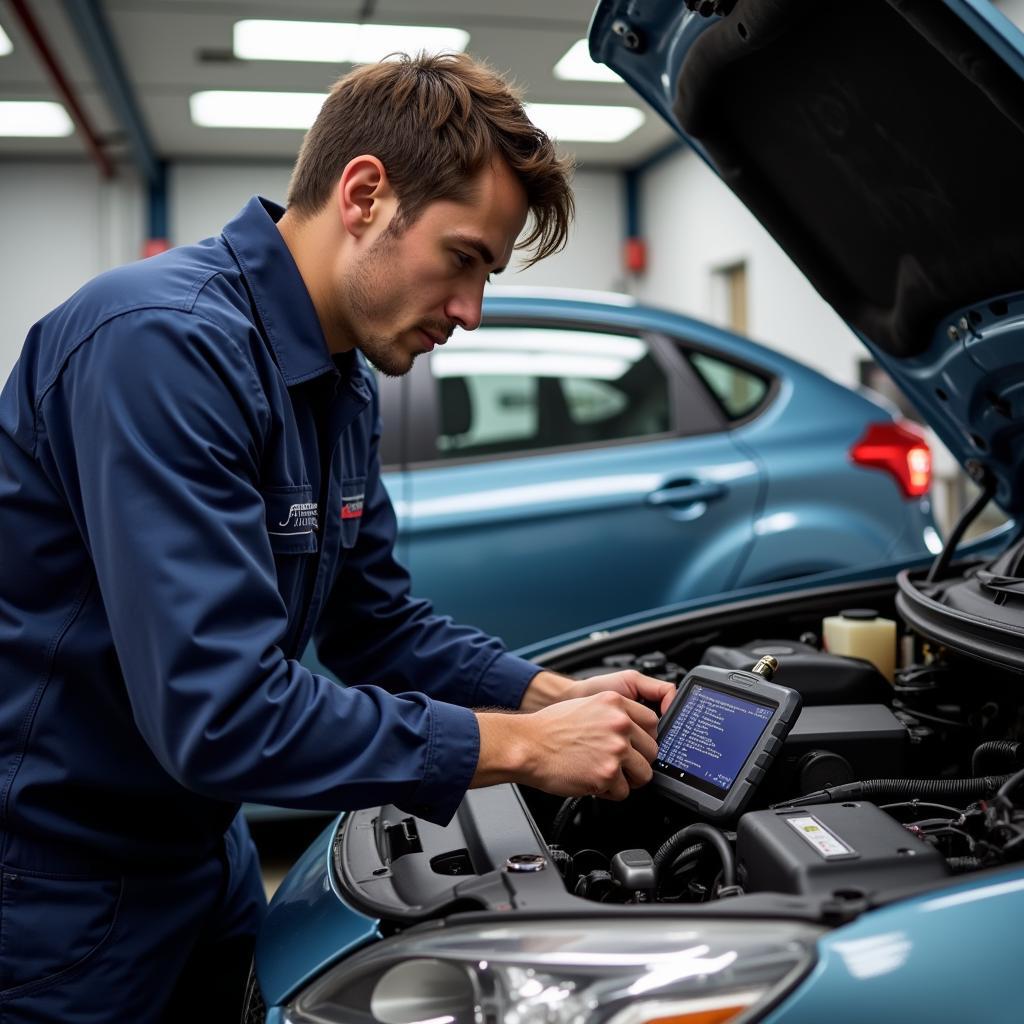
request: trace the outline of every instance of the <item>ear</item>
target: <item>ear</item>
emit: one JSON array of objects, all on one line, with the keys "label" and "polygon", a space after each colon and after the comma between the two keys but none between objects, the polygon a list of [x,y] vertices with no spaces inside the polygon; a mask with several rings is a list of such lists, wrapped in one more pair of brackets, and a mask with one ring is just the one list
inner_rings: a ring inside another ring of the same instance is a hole
[{"label": "ear", "polygon": [[360,155],[346,165],[338,182],[336,196],[341,223],[350,235],[360,239],[370,228],[384,226],[394,212],[395,198],[384,167],[379,159],[371,155]]}]

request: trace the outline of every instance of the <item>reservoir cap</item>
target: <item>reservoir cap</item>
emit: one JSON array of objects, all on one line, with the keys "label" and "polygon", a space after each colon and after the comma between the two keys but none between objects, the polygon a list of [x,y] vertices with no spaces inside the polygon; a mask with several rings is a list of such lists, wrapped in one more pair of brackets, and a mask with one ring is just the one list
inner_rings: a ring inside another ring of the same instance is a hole
[{"label": "reservoir cap", "polygon": [[878,613],[875,609],[859,608],[841,610],[840,615],[843,618],[858,621],[869,621],[878,618]]}]

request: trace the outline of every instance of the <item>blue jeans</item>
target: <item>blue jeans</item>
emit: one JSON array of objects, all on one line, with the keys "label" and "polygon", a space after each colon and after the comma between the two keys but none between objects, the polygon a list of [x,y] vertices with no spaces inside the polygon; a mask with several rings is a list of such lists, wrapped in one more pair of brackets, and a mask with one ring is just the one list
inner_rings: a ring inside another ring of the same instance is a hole
[{"label": "blue jeans", "polygon": [[257,930],[266,908],[257,855],[243,817],[239,814],[225,835],[221,849],[202,863],[173,871],[148,870],[144,864],[130,874],[118,873],[102,863],[68,855],[60,846],[9,834],[0,837],[0,1024],[96,1024],[100,1022],[237,1021]]}]

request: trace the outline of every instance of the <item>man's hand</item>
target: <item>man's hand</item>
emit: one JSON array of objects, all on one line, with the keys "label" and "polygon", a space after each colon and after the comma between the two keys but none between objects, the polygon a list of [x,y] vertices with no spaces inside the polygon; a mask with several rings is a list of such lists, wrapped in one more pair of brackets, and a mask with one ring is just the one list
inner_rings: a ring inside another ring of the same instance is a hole
[{"label": "man's hand", "polygon": [[631,789],[648,783],[652,774],[650,763],[657,754],[655,713],[616,691],[608,689],[592,695],[559,701],[531,714],[478,714],[481,744],[478,769],[470,786],[476,787],[509,781],[521,782],[560,796],[599,795],[612,800],[624,800]]},{"label": "man's hand", "polygon": [[602,692],[616,692],[635,701],[647,701],[658,706],[661,715],[666,712],[677,691],[676,684],[651,678],[633,670],[623,670],[616,672],[592,677],[582,680],[574,680],[569,688],[568,698],[582,697]]},{"label": "man's hand", "polygon": [[574,680],[549,671],[541,671],[530,683],[523,697],[520,709],[524,711],[536,711],[555,702],[588,696],[603,692],[615,692],[634,700],[643,700],[658,705],[662,714],[666,711],[676,692],[675,684],[654,679],[633,670],[624,670],[579,680]]}]

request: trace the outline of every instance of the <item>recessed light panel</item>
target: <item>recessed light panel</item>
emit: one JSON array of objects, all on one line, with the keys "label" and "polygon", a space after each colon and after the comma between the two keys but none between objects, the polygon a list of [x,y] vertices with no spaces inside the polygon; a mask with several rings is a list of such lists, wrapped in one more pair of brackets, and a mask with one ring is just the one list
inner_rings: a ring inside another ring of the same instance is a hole
[{"label": "recessed light panel", "polygon": [[374,63],[396,53],[464,52],[470,38],[468,33],[456,28],[250,19],[235,22],[233,44],[235,56],[241,59],[327,62],[332,63]]},{"label": "recessed light panel", "polygon": [[0,136],[15,137],[67,137],[74,133],[74,126],[64,107],[59,103],[51,101],[0,101]]},{"label": "recessed light panel", "polygon": [[0,56],[5,56],[13,51],[13,46],[10,39],[4,30],[2,26],[0,26]]},{"label": "recessed light panel", "polygon": [[557,140],[567,142],[590,142],[613,143],[624,140],[645,122],[645,115],[640,109],[630,106],[612,106],[528,103],[526,107],[527,114],[535,125]]},{"label": "recessed light panel", "polygon": [[190,110],[192,121],[198,126],[220,128],[224,127],[307,130],[313,123],[326,97],[325,93],[243,91],[214,91],[195,92],[190,98]]},{"label": "recessed light panel", "polygon": [[[241,91],[214,91],[195,92],[190,98],[190,109],[193,122],[201,127],[227,127],[306,130],[312,125],[326,97],[324,93]],[[628,106],[537,104],[526,104],[527,114],[536,125],[556,139],[564,141],[617,142],[626,138],[644,122],[645,114],[637,108]]]},{"label": "recessed light panel", "polygon": [[587,39],[579,39],[554,66],[554,73],[557,78],[565,80],[608,82],[622,82],[621,77],[608,66],[593,61],[590,56]]}]

